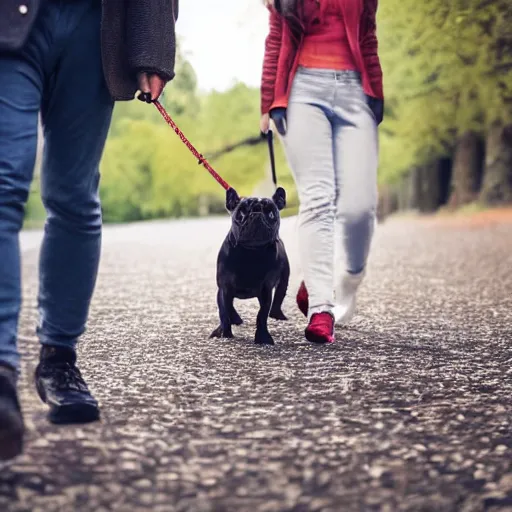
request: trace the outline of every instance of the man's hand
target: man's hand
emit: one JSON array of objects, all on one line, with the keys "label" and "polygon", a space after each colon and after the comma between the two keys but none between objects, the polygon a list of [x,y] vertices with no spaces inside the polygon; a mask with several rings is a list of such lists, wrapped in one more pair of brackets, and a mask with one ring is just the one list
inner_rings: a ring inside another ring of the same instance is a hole
[{"label": "man's hand", "polygon": [[157,100],[160,96],[166,84],[166,80],[163,79],[156,74],[151,74],[143,72],[138,74],[138,79],[139,89],[142,94],[138,96],[138,99],[145,102],[150,103]]}]

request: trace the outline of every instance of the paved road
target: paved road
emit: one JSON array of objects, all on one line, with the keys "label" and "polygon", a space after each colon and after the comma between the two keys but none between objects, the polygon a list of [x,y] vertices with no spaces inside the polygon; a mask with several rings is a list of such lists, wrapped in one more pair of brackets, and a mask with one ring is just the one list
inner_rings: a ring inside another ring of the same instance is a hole
[{"label": "paved road", "polygon": [[[239,306],[247,325],[235,329],[236,339],[228,341],[207,339],[216,322],[214,271],[215,255],[228,225],[225,218],[206,221],[165,222],[109,228],[105,231],[104,256],[88,332],[80,347],[81,368],[102,406],[103,422],[85,427],[52,427],[45,422],[45,408],[38,402],[31,382],[38,348],[34,334],[38,233],[23,235],[25,308],[22,319],[20,346],[24,356],[22,398],[29,432],[26,454],[0,472],[0,511],[190,511],[194,512],[373,511],[471,512],[512,511],[512,224],[472,228],[406,220],[389,221],[378,229],[368,277],[361,294],[359,314],[350,328],[337,331],[338,344],[326,347],[309,346],[303,339],[304,322],[294,307],[292,294],[284,305],[290,322],[270,325],[277,341],[275,348],[252,345],[256,304],[246,301]],[[295,271],[291,289],[298,283],[293,219],[285,221],[283,231]]]}]

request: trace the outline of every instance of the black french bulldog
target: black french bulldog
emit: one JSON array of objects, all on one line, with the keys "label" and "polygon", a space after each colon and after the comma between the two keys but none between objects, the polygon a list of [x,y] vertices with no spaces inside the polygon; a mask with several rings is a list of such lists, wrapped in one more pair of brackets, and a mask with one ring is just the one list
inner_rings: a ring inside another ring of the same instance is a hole
[{"label": "black french bulldog", "polygon": [[[286,203],[286,194],[284,189],[279,187],[271,199],[266,198],[260,199],[252,197],[240,199],[236,191],[230,187],[226,194],[226,207],[232,218],[232,226],[219,252],[217,263],[217,283],[218,287],[217,300],[219,310],[220,324],[209,337],[233,338],[232,325],[239,325],[243,322],[233,306],[234,298],[245,299],[257,297],[260,305],[255,336],[255,344],[275,344],[268,330],[267,323],[269,317],[279,320],[287,320],[281,309],[287,290],[290,272],[289,262],[283,242],[279,239],[280,213]],[[275,294],[272,300],[272,294],[275,287]]]}]

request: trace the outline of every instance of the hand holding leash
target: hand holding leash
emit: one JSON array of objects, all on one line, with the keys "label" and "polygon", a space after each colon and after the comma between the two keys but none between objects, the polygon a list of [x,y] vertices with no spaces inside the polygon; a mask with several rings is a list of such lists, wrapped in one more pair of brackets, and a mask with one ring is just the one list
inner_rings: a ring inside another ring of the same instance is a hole
[{"label": "hand holding leash", "polygon": [[283,107],[278,107],[273,109],[272,109],[270,113],[270,117],[274,123],[279,134],[282,136],[286,135],[287,129],[287,109]]},{"label": "hand holding leash", "polygon": [[137,75],[139,89],[141,92],[137,98],[142,101],[147,103],[151,103],[157,100],[161,95],[166,84],[166,80],[165,80],[156,74],[152,73],[153,74],[142,72]]}]

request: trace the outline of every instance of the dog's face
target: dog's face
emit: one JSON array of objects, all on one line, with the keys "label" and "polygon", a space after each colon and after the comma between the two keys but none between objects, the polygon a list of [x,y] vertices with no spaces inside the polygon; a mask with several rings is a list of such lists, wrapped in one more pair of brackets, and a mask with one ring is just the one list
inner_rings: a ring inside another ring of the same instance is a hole
[{"label": "dog's face", "polygon": [[279,234],[280,220],[280,212],[286,204],[286,194],[283,188],[279,187],[274,194],[271,199],[250,197],[241,199],[233,188],[229,188],[226,194],[226,208],[231,213],[232,221],[232,225],[231,232],[237,244],[256,247],[268,244],[277,240]]}]

